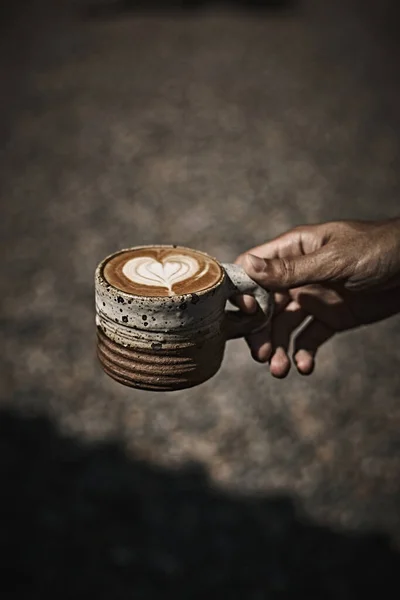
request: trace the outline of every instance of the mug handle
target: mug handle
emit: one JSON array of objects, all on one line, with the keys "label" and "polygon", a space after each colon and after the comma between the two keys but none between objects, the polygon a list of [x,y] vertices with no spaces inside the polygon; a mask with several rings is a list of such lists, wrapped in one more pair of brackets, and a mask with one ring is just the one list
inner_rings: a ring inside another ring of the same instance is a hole
[{"label": "mug handle", "polygon": [[222,266],[226,274],[227,296],[227,300],[243,294],[250,295],[254,297],[258,304],[257,311],[253,314],[246,314],[241,311],[225,310],[225,326],[226,336],[228,340],[243,337],[260,330],[269,325],[273,311],[274,305],[273,294],[260,286],[247,275],[243,268],[238,265],[223,263]]}]

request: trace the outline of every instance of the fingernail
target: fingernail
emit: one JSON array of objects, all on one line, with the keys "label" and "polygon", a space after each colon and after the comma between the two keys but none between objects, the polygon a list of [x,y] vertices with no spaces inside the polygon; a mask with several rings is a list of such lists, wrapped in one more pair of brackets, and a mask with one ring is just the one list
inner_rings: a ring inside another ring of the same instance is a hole
[{"label": "fingernail", "polygon": [[262,259],[254,255],[250,254],[248,254],[248,259],[252,267],[255,272],[261,272],[264,270],[265,266],[265,261]]}]

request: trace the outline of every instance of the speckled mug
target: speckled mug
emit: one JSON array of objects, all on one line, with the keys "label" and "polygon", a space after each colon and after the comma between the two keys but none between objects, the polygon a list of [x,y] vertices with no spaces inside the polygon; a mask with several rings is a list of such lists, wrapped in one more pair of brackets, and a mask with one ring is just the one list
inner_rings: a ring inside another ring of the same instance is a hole
[{"label": "speckled mug", "polygon": [[[104,259],[97,268],[95,277],[96,319],[98,338],[98,356],[104,371],[118,382],[134,388],[157,391],[172,391],[195,386],[209,379],[217,372],[221,365],[227,340],[245,336],[268,325],[273,309],[273,296],[250,279],[239,265],[221,263],[201,252],[205,257],[216,262],[221,269],[221,276],[217,283],[206,289],[181,295],[153,296],[134,295],[111,285],[104,275],[104,268],[109,260],[123,252],[139,249],[133,248],[118,252]],[[253,295],[259,304],[256,313],[247,315],[235,310],[225,310],[227,301],[240,294]],[[158,245],[147,248],[173,248]]]}]

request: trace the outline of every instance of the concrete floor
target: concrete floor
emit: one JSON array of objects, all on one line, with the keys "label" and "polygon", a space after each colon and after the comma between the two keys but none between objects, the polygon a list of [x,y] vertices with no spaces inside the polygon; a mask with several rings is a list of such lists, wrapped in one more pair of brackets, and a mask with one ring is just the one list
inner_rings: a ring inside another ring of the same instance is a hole
[{"label": "concrete floor", "polygon": [[96,264],[108,253],[134,244],[177,243],[204,250],[224,261],[296,224],[341,218],[380,218],[399,214],[399,116],[400,84],[396,62],[396,42],[389,12],[356,2],[302,2],[284,11],[249,11],[209,5],[194,12],[126,11],[100,16],[83,10],[83,2],[64,0],[55,7],[39,0],[6,15],[1,38],[0,158],[1,214],[1,326],[3,351],[0,365],[2,405],[44,413],[79,438],[123,438],[133,456],[170,468],[192,461],[202,463],[214,483],[232,491],[267,495],[278,492],[297,497],[314,520],[354,530],[377,529],[400,539],[399,488],[400,375],[399,318],[337,337],[321,350],[315,375],[303,379],[293,372],[285,381],[272,380],[267,368],[252,362],[244,342],[230,342],[221,371],[212,380],[193,390],[164,395],[126,389],[103,375],[96,361],[92,280]]}]

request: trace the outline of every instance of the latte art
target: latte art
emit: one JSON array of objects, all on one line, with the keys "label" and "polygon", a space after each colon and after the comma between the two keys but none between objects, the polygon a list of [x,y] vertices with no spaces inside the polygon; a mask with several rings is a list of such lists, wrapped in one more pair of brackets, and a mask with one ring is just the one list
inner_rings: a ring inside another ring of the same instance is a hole
[{"label": "latte art", "polygon": [[182,247],[164,246],[150,246],[123,251],[112,256],[106,263],[103,270],[103,276],[110,284],[122,291],[136,295],[149,296],[167,296],[199,292],[215,285],[222,278],[222,270],[218,262],[207,255],[200,252]]},{"label": "latte art", "polygon": [[131,259],[123,266],[122,271],[126,277],[136,284],[141,284],[149,286],[161,286],[167,288],[172,295],[172,285],[194,276],[199,269],[199,265],[196,259],[192,257],[181,255],[171,255],[164,261],[160,262],[150,257],[139,257]]}]

